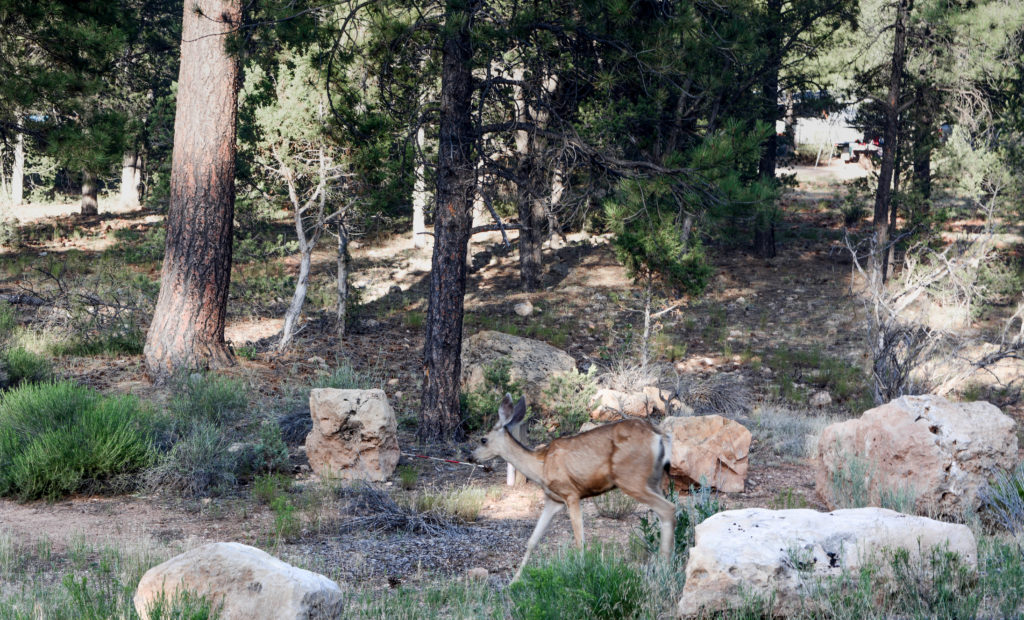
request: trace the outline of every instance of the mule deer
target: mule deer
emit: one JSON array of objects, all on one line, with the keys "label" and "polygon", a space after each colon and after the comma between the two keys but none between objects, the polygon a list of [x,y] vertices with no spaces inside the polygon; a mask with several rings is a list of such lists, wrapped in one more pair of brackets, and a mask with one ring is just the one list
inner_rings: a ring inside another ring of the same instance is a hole
[{"label": "mule deer", "polygon": [[645,420],[629,419],[599,427],[574,436],[554,439],[547,446],[532,450],[521,444],[511,433],[523,421],[526,410],[525,398],[521,398],[514,406],[510,395],[506,394],[499,407],[497,423],[473,452],[474,459],[481,462],[499,456],[543,489],[545,497],[545,505],[527,545],[526,552],[513,581],[518,579],[532,551],[544,534],[554,516],[567,506],[576,544],[582,548],[584,539],[580,500],[599,495],[616,488],[651,508],[659,517],[661,528],[660,553],[665,558],[670,559],[674,546],[675,506],[661,494],[661,479],[670,460],[670,440]]}]

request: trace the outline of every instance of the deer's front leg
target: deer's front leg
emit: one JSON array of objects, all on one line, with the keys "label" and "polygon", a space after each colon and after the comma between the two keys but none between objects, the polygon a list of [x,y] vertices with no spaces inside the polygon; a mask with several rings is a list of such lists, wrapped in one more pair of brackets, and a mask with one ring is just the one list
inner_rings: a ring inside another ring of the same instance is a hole
[{"label": "deer's front leg", "polygon": [[518,569],[513,578],[513,582],[519,579],[522,571],[525,566],[532,551],[543,536],[551,522],[552,518],[564,508],[565,504],[562,503],[545,496],[545,505],[532,534],[528,541],[526,551],[523,559]]},{"label": "deer's front leg", "polygon": [[576,544],[581,550],[584,546],[585,540],[584,535],[581,509],[579,497],[567,497],[566,502],[573,531]]}]

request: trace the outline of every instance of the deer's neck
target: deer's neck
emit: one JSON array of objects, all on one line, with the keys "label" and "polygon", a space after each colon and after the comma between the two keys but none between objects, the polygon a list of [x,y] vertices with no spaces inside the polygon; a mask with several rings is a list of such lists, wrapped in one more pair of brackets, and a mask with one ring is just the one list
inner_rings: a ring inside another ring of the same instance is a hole
[{"label": "deer's neck", "polygon": [[542,477],[544,458],[543,451],[530,449],[522,444],[506,429],[507,447],[504,456],[505,460],[532,482],[544,487]]}]

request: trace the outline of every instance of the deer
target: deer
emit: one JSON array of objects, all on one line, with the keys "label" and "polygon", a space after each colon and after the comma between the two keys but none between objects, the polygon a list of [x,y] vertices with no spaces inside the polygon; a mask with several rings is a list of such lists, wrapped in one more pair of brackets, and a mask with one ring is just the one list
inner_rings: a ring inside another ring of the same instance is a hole
[{"label": "deer", "polygon": [[585,543],[580,503],[582,499],[599,495],[616,488],[652,509],[660,517],[660,553],[666,560],[671,558],[674,547],[675,505],[661,494],[661,481],[670,461],[672,441],[647,421],[633,418],[601,426],[573,436],[556,438],[545,446],[530,450],[514,436],[526,413],[526,400],[522,397],[514,406],[510,395],[506,394],[499,405],[497,422],[473,452],[474,461],[481,462],[500,457],[543,489],[545,504],[527,544],[525,554],[512,581],[518,580],[533,550],[545,533],[553,517],[567,507],[576,545],[581,549]]}]

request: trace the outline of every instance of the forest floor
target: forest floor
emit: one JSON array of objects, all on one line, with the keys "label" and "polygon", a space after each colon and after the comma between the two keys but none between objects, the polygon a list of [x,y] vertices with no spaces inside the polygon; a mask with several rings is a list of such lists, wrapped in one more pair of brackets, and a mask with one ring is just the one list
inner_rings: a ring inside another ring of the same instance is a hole
[{"label": "forest floor", "polygon": [[[121,547],[144,546],[162,558],[213,540],[250,543],[353,587],[374,589],[437,581],[481,566],[501,581],[515,570],[542,504],[541,492],[533,486],[504,487],[504,466],[488,472],[473,467],[402,457],[401,464],[416,472],[409,491],[393,480],[380,487],[397,497],[469,487],[487,490],[477,519],[431,535],[346,528],[348,497],[334,488],[327,493],[305,463],[302,446],[290,445],[294,471],[287,492],[296,499],[298,526],[283,532],[279,515],[243,489],[214,498],[188,499],[145,491],[128,495],[76,497],[51,503],[0,500],[0,532],[20,541],[45,541],[58,554],[67,552],[83,538]],[[708,291],[697,299],[659,300],[663,307],[681,304],[656,320],[652,350],[667,382],[701,382],[717,375],[740,392],[747,406],[733,416],[751,425],[767,410],[825,422],[861,414],[871,403],[864,368],[863,305],[854,288],[839,202],[844,190],[830,178],[807,177],[785,197],[776,259],[755,259],[743,247],[712,246],[716,274]],[[270,416],[308,415],[308,404],[295,396],[320,374],[344,360],[383,385],[398,416],[402,452],[461,458],[473,444],[417,446],[413,438],[420,392],[422,332],[430,265],[429,249],[416,249],[405,236],[363,241],[354,251],[353,283],[361,299],[345,338],[339,341],[330,326],[328,309],[334,256],[328,249],[316,253],[311,303],[315,308],[290,351],[278,355],[272,347],[290,291],[281,285],[296,265],[295,257],[236,263],[227,336],[239,354],[239,366],[229,372],[252,386],[252,408]],[[479,265],[470,275],[466,300],[465,336],[488,328],[544,340],[571,353],[583,370],[593,364],[606,369],[635,351],[642,318],[642,296],[616,261],[606,237],[575,234],[545,252],[544,290],[528,294],[519,290],[516,251],[503,248],[496,234],[473,242]],[[22,294],[59,263],[67,275],[128,256],[126,248],[144,249],[158,214],[138,210],[83,220],[74,215],[49,216],[26,223],[22,248],[5,255],[0,294]],[[769,428],[754,433],[746,491],[720,496],[726,508],[753,506],[824,508],[814,489],[813,469],[804,455],[777,450]],[[60,356],[55,361],[58,373],[105,391],[165,402],[170,396],[147,383],[140,354],[109,356]],[[583,509],[587,538],[627,543],[644,511],[638,508],[620,518],[605,518],[589,500]],[[541,548],[558,549],[573,540],[568,518],[557,517]],[[21,321],[43,342],[52,324],[22,308]],[[130,267],[153,283],[159,278],[159,263],[144,256]],[[807,398],[819,389],[829,391],[832,405],[812,410]],[[512,305],[528,299],[536,310],[531,317],[517,317]],[[1024,421],[1024,407],[1012,403],[1003,410]],[[817,384],[809,378],[827,366],[831,378]],[[867,218],[854,226],[867,230]]]}]

